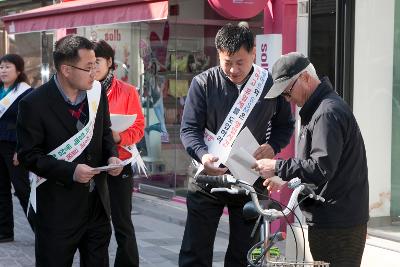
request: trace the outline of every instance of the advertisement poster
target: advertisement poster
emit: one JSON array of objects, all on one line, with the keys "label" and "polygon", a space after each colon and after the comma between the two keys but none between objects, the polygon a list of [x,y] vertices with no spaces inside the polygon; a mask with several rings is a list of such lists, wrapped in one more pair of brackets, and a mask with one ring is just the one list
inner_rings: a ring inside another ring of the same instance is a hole
[{"label": "advertisement poster", "polygon": [[131,31],[130,27],[119,26],[115,25],[108,25],[110,26],[93,27],[89,27],[85,32],[84,36],[93,41],[104,40],[111,45],[111,46],[115,51],[115,62],[117,67],[115,73],[118,78],[126,82],[131,82],[133,78],[129,76],[132,75],[131,48]]}]

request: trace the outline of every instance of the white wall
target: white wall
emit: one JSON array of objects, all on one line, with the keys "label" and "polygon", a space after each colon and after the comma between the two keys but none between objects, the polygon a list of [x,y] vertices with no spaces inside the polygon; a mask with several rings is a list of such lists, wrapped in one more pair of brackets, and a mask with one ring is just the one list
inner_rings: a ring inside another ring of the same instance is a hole
[{"label": "white wall", "polygon": [[[296,41],[296,51],[301,53],[306,56],[308,56],[308,50],[309,28],[309,0],[298,0],[297,13],[297,18]],[[295,131],[296,135],[295,150],[297,155],[298,137],[300,133],[301,123],[299,114],[300,108],[296,107],[296,126]]]},{"label": "white wall", "polygon": [[309,0],[298,0],[297,17],[297,21],[296,42],[296,49],[299,53],[300,52],[306,56],[308,56],[308,41],[309,35],[308,37],[309,19],[309,13],[307,8],[309,8]]},{"label": "white wall", "polygon": [[385,216],[390,216],[390,200],[389,195],[391,187],[391,148],[392,114],[393,48],[394,24],[394,8],[395,0],[364,0],[356,1],[355,20],[354,73],[354,113],[360,126],[366,146],[368,162],[370,191],[370,217]]}]

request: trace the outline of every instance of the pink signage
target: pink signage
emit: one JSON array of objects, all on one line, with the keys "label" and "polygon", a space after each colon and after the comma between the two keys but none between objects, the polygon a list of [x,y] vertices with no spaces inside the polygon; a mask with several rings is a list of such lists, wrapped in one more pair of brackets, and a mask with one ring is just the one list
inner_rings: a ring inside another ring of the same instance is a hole
[{"label": "pink signage", "polygon": [[247,19],[255,16],[263,10],[267,4],[269,0],[208,0],[211,7],[218,13],[222,16],[229,19]]}]

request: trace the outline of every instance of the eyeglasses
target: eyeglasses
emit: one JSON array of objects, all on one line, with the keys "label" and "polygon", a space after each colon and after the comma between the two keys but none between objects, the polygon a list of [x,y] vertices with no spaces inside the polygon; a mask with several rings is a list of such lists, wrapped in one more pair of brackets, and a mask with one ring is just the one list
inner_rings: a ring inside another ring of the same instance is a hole
[{"label": "eyeglasses", "polygon": [[87,72],[90,74],[91,73],[95,73],[93,72],[97,69],[97,65],[95,63],[94,67],[92,67],[88,69],[84,69],[76,66],[64,64],[67,66],[69,66],[73,68]]},{"label": "eyeglasses", "polygon": [[287,98],[291,97],[291,92],[293,89],[297,81],[300,77],[302,74],[300,74],[296,79],[292,85],[289,90],[286,90],[280,94],[283,96],[286,97],[289,97]]}]

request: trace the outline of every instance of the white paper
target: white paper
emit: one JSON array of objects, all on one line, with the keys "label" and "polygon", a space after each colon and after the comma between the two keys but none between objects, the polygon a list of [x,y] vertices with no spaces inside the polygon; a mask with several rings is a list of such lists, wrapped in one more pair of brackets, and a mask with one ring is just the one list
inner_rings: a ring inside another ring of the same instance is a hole
[{"label": "white paper", "polygon": [[110,165],[99,167],[94,168],[93,170],[100,171],[107,171],[122,167],[125,165],[121,164],[110,164]]},{"label": "white paper", "polygon": [[135,122],[137,115],[137,114],[130,115],[118,114],[110,114],[111,124],[111,129],[116,132],[122,132],[129,128]]},{"label": "white paper", "polygon": [[231,155],[231,158],[235,160],[240,162],[244,167],[250,168],[256,163],[256,159],[250,154],[242,147],[241,146],[238,152],[240,153],[235,153]]},{"label": "white paper", "polygon": [[252,184],[259,178],[259,174],[251,168],[255,163],[256,159],[252,156],[259,146],[258,142],[247,127],[240,132],[235,141],[232,147],[231,151],[225,164],[229,169],[232,174],[236,179],[240,179]]}]

